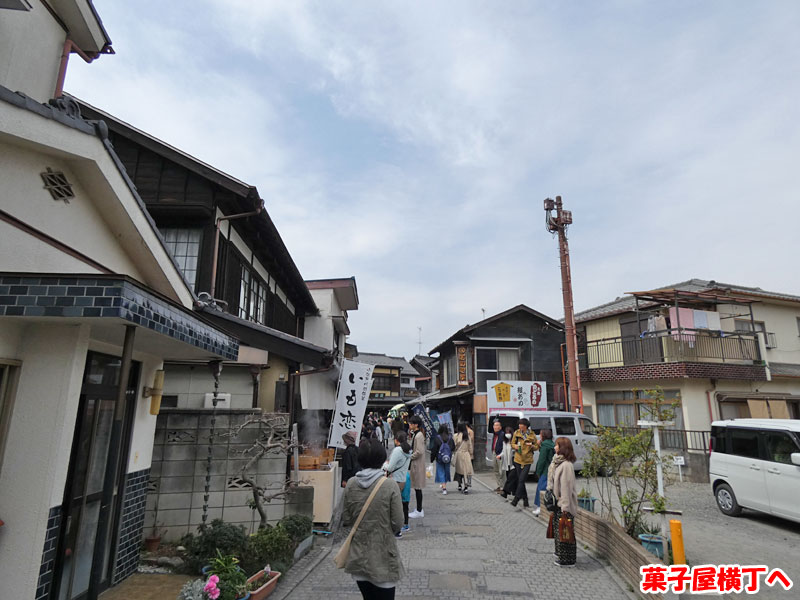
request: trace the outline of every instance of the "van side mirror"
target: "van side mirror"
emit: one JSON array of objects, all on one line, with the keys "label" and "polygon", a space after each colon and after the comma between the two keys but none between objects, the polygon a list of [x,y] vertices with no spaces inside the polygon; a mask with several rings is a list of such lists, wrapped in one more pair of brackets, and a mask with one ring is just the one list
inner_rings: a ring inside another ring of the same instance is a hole
[{"label": "van side mirror", "polygon": [[791,457],[791,463],[795,465],[800,466],[800,452],[796,452],[791,454],[790,459]]}]

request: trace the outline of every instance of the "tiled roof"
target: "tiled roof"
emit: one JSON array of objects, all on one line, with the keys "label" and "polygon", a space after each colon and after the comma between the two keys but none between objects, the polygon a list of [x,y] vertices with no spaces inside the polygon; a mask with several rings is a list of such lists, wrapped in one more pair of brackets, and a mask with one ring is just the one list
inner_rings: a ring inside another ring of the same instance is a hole
[{"label": "tiled roof", "polygon": [[404,357],[394,357],[383,354],[373,353],[358,353],[352,360],[377,366],[401,368],[401,374],[415,377],[419,374]]},{"label": "tiled roof", "polygon": [[[766,291],[757,287],[750,287],[719,282],[713,280],[692,279],[655,289],[673,289],[690,292],[713,290],[728,291],[754,296],[794,302],[800,302],[800,296]],[[627,296],[619,297],[613,301],[576,313],[575,318],[576,322],[583,322],[631,311],[635,306],[635,300],[633,296]],[[640,301],[640,306],[644,307],[652,304]]]}]

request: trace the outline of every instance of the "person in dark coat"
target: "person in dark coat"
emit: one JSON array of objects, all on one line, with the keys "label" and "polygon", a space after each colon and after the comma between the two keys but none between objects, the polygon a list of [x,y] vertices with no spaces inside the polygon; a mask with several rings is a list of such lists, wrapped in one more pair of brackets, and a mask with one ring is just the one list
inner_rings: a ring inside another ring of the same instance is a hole
[{"label": "person in dark coat", "polygon": [[358,450],[356,446],[357,432],[354,430],[346,433],[341,437],[346,445],[342,458],[342,481],[341,486],[345,487],[348,480],[361,470],[358,459]]},{"label": "person in dark coat", "polygon": [[455,451],[455,445],[447,425],[440,425],[437,436],[433,440],[433,444],[431,450],[431,462],[436,464],[435,482],[440,483],[443,495],[447,495],[446,483],[451,481],[450,466],[450,462],[445,463],[441,461],[439,455],[440,449],[443,444],[447,444],[450,449],[449,455],[451,462]]}]

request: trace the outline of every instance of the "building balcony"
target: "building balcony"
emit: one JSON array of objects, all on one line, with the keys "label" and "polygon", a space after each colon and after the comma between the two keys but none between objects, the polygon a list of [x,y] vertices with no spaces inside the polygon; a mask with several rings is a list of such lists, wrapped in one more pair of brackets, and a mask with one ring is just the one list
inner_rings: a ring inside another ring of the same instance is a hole
[{"label": "building balcony", "polygon": [[647,332],[638,337],[620,337],[589,341],[581,349],[580,359],[581,377],[583,381],[591,382],[642,379],[708,378],[756,380],[766,380],[767,376],[756,334],[749,332],[713,332],[670,329],[662,331]]}]

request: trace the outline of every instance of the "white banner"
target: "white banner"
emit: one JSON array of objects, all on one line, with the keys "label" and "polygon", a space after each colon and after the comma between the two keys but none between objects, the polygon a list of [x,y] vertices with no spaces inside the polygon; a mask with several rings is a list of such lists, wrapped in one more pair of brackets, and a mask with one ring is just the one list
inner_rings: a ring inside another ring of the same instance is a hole
[{"label": "white banner", "polygon": [[546,382],[526,381],[508,381],[488,380],[487,385],[487,408],[489,413],[505,410],[536,410],[547,411],[547,389]]},{"label": "white banner", "polygon": [[375,366],[349,360],[344,360],[342,366],[336,405],[332,418],[328,447],[346,448],[342,437],[347,431],[355,431],[357,444],[361,434],[361,426],[363,422],[373,382],[372,375]]}]

